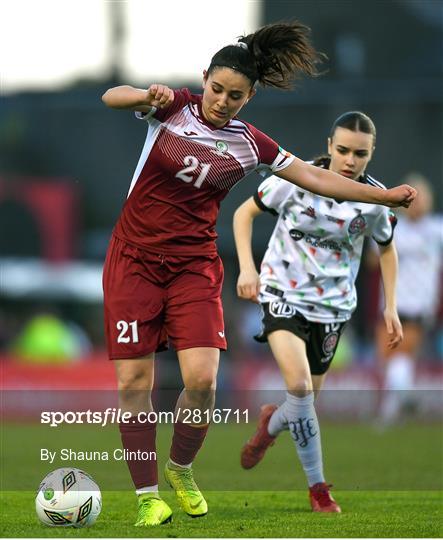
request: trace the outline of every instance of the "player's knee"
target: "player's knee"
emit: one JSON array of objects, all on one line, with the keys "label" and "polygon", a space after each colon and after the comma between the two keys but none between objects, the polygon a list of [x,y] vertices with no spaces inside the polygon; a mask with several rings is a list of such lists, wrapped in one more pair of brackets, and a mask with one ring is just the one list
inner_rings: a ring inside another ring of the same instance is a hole
[{"label": "player's knee", "polygon": [[149,375],[142,370],[134,370],[134,371],[123,373],[125,374],[119,374],[118,379],[118,386],[119,390],[123,392],[127,391],[136,390],[146,390],[150,389],[150,384]]},{"label": "player's knee", "polygon": [[189,378],[186,382],[186,401],[189,407],[204,409],[212,408],[215,400],[216,379],[209,373],[198,373]]},{"label": "player's knee", "polygon": [[186,386],[188,390],[197,392],[198,393],[202,392],[203,393],[209,393],[215,391],[216,385],[216,379],[210,374],[198,374],[193,377],[188,382]]},{"label": "player's knee", "polygon": [[292,383],[288,389],[289,393],[298,397],[304,397],[309,394],[313,391],[313,387],[312,382],[310,378],[302,378],[297,380]]}]

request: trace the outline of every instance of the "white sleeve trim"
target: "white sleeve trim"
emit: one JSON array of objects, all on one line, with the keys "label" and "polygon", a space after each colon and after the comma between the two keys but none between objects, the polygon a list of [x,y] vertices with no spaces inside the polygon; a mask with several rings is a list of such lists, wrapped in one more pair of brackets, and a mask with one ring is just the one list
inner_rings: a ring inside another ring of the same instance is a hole
[{"label": "white sleeve trim", "polygon": [[283,150],[280,150],[277,156],[274,161],[270,166],[271,171],[275,174],[275,173],[285,169],[295,160],[295,156]]},{"label": "white sleeve trim", "polygon": [[149,121],[156,112],[157,110],[157,108],[152,106],[149,112],[135,111],[135,115],[137,119],[145,121]]}]

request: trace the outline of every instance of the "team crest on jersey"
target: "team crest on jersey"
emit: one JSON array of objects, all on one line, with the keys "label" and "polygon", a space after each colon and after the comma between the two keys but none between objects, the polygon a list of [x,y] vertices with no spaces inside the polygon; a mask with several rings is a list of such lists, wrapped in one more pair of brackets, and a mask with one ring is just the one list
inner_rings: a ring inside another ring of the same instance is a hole
[{"label": "team crest on jersey", "polygon": [[362,233],[365,229],[367,225],[366,221],[364,217],[360,215],[359,215],[352,219],[352,220],[349,225],[348,230],[350,234],[358,234]]},{"label": "team crest on jersey", "polygon": [[228,145],[225,141],[219,140],[217,140],[215,144],[217,149],[216,151],[211,149],[211,153],[213,153],[219,156],[230,159],[229,158],[229,157],[226,153],[228,150]]}]

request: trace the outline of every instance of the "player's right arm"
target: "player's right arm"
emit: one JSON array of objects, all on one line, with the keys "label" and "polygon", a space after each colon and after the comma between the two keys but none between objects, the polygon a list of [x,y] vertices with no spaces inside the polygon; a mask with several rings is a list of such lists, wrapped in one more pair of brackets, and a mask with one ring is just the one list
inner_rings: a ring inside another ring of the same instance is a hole
[{"label": "player's right arm", "polygon": [[258,303],[258,296],[260,289],[260,278],[255,265],[252,250],[252,243],[253,221],[262,211],[255,202],[253,196],[247,200],[238,208],[234,214],[233,222],[234,236],[240,271],[237,283],[237,293],[239,297],[248,300]]},{"label": "player's right arm", "polygon": [[169,107],[174,100],[174,92],[167,86],[160,84],[152,84],[147,90],[135,88],[131,86],[127,85],[120,86],[109,89],[102,95],[102,100],[108,107],[118,109],[125,109],[143,112],[150,112],[153,107],[161,109]]}]

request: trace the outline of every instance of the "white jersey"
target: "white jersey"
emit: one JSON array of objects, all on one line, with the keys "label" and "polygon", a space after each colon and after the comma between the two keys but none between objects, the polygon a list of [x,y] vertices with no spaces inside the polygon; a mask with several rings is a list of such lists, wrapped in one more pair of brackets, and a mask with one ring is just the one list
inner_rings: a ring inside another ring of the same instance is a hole
[{"label": "white jersey", "polygon": [[[355,283],[360,264],[365,236],[371,236],[380,244],[386,245],[391,242],[396,219],[393,213],[387,208],[379,205],[344,201],[340,202],[314,194],[272,175],[260,185],[254,198],[258,207],[279,216],[261,266],[261,286],[259,298],[262,303],[278,300],[290,303],[309,321],[324,323],[348,321],[356,307],[357,298]],[[360,180],[385,189],[383,185],[367,175]]]},{"label": "white jersey", "polygon": [[403,215],[398,219],[398,227],[396,231],[396,244],[399,260],[399,268],[397,290],[397,299],[398,311],[401,316],[412,317],[432,318],[435,314],[438,307],[439,297],[440,275],[442,267],[443,235],[443,216],[433,215],[426,216],[414,222]]}]

